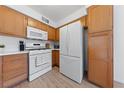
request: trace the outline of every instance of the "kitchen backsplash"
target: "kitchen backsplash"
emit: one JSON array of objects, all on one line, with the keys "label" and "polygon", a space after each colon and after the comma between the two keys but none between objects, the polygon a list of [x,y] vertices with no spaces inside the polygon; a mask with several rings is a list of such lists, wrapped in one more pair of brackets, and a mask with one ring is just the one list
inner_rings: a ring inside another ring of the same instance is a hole
[{"label": "kitchen backsplash", "polygon": [[52,49],[54,45],[54,42],[50,41],[44,41],[36,40],[32,40],[21,38],[12,37],[6,36],[1,36],[0,34],[0,44],[4,44],[5,46],[4,51],[19,51],[19,41],[24,41],[24,43],[29,42],[27,43],[33,42],[31,43],[35,42],[33,43],[39,43],[43,45],[44,47],[46,43],[50,43]]}]

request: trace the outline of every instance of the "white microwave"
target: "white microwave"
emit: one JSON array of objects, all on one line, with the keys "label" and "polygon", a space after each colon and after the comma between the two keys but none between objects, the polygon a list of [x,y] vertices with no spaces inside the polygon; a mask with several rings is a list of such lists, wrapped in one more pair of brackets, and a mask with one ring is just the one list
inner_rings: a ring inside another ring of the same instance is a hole
[{"label": "white microwave", "polygon": [[27,38],[34,39],[44,40],[48,40],[48,32],[38,29],[33,27],[27,26]]}]

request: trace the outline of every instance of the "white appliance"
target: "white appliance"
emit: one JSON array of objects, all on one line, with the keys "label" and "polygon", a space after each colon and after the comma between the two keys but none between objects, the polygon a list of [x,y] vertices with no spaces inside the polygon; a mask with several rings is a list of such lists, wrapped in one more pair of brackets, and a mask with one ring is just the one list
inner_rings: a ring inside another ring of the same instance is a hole
[{"label": "white appliance", "polygon": [[83,31],[80,21],[77,21],[77,22],[70,24],[61,28],[60,29],[60,72],[66,76],[79,83],[81,83],[83,76],[83,39],[82,41],[83,37]]},{"label": "white appliance", "polygon": [[47,40],[48,40],[48,32],[35,28],[28,26],[27,27],[27,38],[34,39]]},{"label": "white appliance", "polygon": [[46,47],[39,45],[41,44],[27,43],[26,45],[26,49],[29,50],[29,81],[31,81],[35,79],[49,71],[52,70],[52,50],[50,49],[44,48]]}]

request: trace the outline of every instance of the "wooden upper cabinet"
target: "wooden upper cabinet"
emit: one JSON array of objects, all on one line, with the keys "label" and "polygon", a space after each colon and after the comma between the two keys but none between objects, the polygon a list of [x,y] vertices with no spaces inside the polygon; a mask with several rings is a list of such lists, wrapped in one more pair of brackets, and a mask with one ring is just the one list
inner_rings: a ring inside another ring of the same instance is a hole
[{"label": "wooden upper cabinet", "polygon": [[50,26],[47,27],[48,36],[48,40],[50,40],[55,41],[56,39],[56,34],[55,36],[56,32],[56,29]]},{"label": "wooden upper cabinet", "polygon": [[43,23],[32,18],[28,17],[28,26],[34,27],[42,30],[47,31],[47,25]]},{"label": "wooden upper cabinet", "polygon": [[0,57],[0,89],[2,86],[2,57]]},{"label": "wooden upper cabinet", "polygon": [[3,87],[11,87],[16,84],[22,81],[27,79],[28,71],[28,65],[27,58],[27,54],[18,54],[16,55],[12,55],[4,56],[3,59]]},{"label": "wooden upper cabinet", "polygon": [[89,39],[88,43],[89,48],[88,49],[89,53],[87,54],[89,54],[88,59],[88,77],[89,81],[93,82],[94,83],[103,87],[113,87],[113,74],[111,73],[113,73],[112,69],[113,71],[112,64],[113,64],[112,61],[112,31],[108,31],[104,32],[96,33],[89,34],[89,38],[87,39]]},{"label": "wooden upper cabinet", "polygon": [[113,20],[112,22],[113,16],[113,6],[111,5],[95,5],[97,6],[92,6],[88,8],[88,25],[89,33],[98,32],[104,31],[108,31],[112,30],[112,24]]},{"label": "wooden upper cabinet", "polygon": [[41,23],[41,30],[46,31],[47,31],[47,25],[43,23]]},{"label": "wooden upper cabinet", "polygon": [[85,15],[87,16],[84,16],[80,19],[82,26],[87,27],[88,26],[87,21],[87,17],[89,16]]},{"label": "wooden upper cabinet", "polygon": [[0,32],[1,34],[5,34],[15,36],[22,37],[26,37],[26,32],[27,20],[26,16],[22,14],[11,9],[4,6],[0,6]]},{"label": "wooden upper cabinet", "polygon": [[41,26],[40,22],[32,18],[28,17],[28,26],[34,27],[40,29],[41,27]]},{"label": "wooden upper cabinet", "polygon": [[56,29],[56,41],[59,41],[59,29]]}]

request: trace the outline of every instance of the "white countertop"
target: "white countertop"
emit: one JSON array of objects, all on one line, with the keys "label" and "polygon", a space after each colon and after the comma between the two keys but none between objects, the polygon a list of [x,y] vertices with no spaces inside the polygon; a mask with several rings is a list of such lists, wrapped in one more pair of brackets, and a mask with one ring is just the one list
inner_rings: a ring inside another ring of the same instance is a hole
[{"label": "white countertop", "polygon": [[59,50],[61,49],[57,49],[53,48],[52,50]]},{"label": "white countertop", "polygon": [[29,51],[8,51],[4,52],[0,52],[0,56],[12,55],[16,54],[20,54],[29,53]]}]

